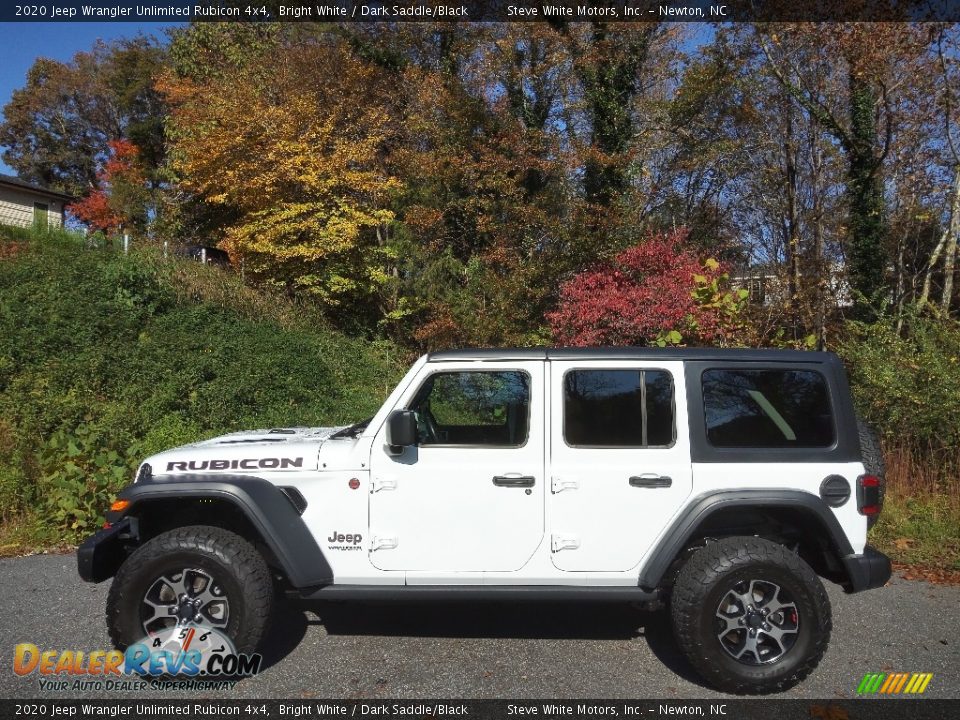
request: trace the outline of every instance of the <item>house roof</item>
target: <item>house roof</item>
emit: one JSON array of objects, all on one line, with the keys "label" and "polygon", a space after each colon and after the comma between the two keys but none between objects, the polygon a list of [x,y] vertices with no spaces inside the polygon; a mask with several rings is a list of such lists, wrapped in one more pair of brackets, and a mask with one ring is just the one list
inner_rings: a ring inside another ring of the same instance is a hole
[{"label": "house roof", "polygon": [[0,187],[11,187],[20,190],[24,190],[36,194],[68,202],[75,200],[74,196],[64,193],[46,188],[20,179],[11,175],[0,174]]}]

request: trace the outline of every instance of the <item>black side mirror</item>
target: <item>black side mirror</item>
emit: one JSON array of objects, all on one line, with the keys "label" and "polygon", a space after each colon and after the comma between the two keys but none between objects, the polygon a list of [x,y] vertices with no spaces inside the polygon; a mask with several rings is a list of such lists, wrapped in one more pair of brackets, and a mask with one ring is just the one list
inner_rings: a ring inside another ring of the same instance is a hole
[{"label": "black side mirror", "polygon": [[410,410],[396,410],[391,413],[387,422],[387,443],[393,448],[399,449],[408,446],[417,445],[418,431],[415,413]]}]

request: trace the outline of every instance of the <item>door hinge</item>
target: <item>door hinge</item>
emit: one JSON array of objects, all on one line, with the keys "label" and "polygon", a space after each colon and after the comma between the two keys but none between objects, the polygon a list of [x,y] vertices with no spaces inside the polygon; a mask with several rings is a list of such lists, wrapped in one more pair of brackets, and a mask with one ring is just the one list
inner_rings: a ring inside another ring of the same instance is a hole
[{"label": "door hinge", "polygon": [[569,549],[578,549],[580,546],[580,541],[578,536],[553,534],[551,538],[552,551],[557,552]]},{"label": "door hinge", "polygon": [[374,536],[371,543],[371,551],[391,549],[395,549],[398,545],[398,538],[394,536]]},{"label": "door hinge", "polygon": [[397,482],[396,478],[374,477],[371,482],[371,493],[375,493],[384,490],[395,490],[397,487]]},{"label": "door hinge", "polygon": [[553,493],[559,493],[565,490],[579,489],[579,482],[575,479],[555,477],[554,475],[551,480],[551,488]]}]

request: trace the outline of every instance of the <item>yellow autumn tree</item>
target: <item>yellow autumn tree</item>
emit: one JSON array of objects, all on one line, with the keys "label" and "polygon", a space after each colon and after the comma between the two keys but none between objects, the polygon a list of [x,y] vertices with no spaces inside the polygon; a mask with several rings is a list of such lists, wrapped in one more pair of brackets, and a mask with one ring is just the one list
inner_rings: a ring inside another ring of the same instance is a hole
[{"label": "yellow autumn tree", "polygon": [[244,264],[245,272],[255,280],[310,294],[331,307],[360,303],[382,291],[391,278],[391,252],[387,232],[394,215],[388,208],[389,197],[401,184],[385,170],[384,146],[389,134],[389,112],[382,106],[386,88],[376,70],[336,44],[316,44],[273,49],[257,62],[200,82],[168,75],[158,83],[173,106],[171,121],[172,167],[182,189],[224,209],[223,248]]}]

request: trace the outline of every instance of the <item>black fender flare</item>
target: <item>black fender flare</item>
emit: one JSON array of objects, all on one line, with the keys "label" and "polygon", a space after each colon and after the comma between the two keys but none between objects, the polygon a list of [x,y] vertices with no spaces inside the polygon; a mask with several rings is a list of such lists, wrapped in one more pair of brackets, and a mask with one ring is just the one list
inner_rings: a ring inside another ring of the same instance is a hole
[{"label": "black fender flare", "polygon": [[[135,518],[147,509],[148,504],[155,500],[216,499],[231,503],[241,512],[258,532],[273,554],[290,583],[294,588],[306,588],[327,584],[333,581],[332,569],[293,501],[277,486],[262,478],[242,475],[198,474],[194,475],[157,475],[128,486],[117,497],[130,502],[119,521],[123,518]],[[78,562],[82,562],[83,554],[92,555],[96,548],[86,548],[98,536],[94,536],[83,545],[78,553]]]},{"label": "black fender flare", "polygon": [[815,518],[823,528],[828,541],[840,560],[854,555],[853,549],[842,527],[833,512],[819,496],[804,491],[767,488],[712,491],[699,495],[692,499],[659,540],[649,554],[649,558],[640,571],[638,585],[645,589],[653,589],[658,587],[674,559],[686,546],[696,529],[714,513],[734,507],[755,508],[788,508],[806,513]]}]

